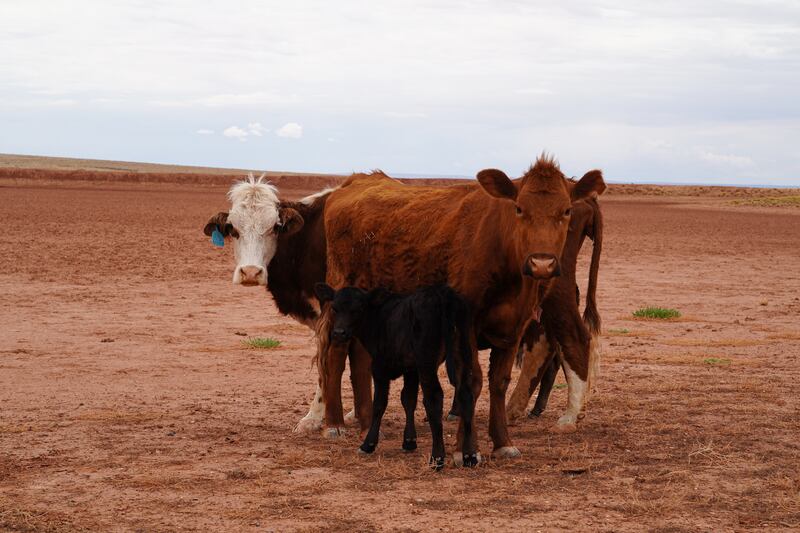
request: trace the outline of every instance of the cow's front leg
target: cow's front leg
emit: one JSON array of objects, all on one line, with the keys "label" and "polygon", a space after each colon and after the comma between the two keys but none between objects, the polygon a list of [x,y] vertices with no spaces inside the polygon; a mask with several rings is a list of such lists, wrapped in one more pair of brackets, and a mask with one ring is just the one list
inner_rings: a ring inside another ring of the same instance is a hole
[{"label": "cow's front leg", "polygon": [[326,360],[320,361],[323,387],[323,398],[325,409],[324,436],[334,438],[344,433],[344,424],[341,394],[341,382],[347,358],[348,344],[330,343],[326,347],[322,356]]},{"label": "cow's front leg", "polygon": [[478,451],[474,417],[475,406],[482,390],[482,371],[478,357],[478,352],[474,345],[473,340],[472,353],[472,366],[470,386],[473,405],[473,410],[472,431],[468,436],[470,440],[465,439],[465,425],[463,416],[459,418],[459,425],[457,433],[457,439],[456,450],[453,454],[453,460],[455,465],[459,467],[463,466],[464,462],[464,456],[463,451],[466,449],[468,453],[474,448],[478,462],[482,460]]},{"label": "cow's front leg", "polygon": [[490,401],[490,410],[489,431],[494,447],[493,456],[511,458],[521,456],[520,451],[512,444],[508,432],[505,402],[505,395],[510,382],[511,372],[513,365],[515,349],[498,348],[494,347],[490,353],[489,381]]},{"label": "cow's front leg", "polygon": [[322,389],[319,380],[318,381],[314,397],[311,402],[308,413],[300,420],[294,429],[294,433],[302,433],[316,431],[322,427],[325,411],[325,406],[322,393]]}]

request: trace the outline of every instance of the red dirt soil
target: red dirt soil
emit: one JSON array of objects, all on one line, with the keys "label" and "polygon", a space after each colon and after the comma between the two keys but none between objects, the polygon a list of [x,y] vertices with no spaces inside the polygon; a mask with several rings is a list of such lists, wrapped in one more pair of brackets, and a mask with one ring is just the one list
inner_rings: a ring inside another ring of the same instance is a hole
[{"label": "red dirt soil", "polygon": [[[232,249],[215,249],[201,231],[207,217],[226,207],[224,183],[127,183],[106,179],[58,182],[62,176],[42,174],[21,180],[5,174],[0,185],[0,529],[28,531],[117,530],[277,531],[586,530],[606,531],[799,530],[800,517],[800,211],[789,208],[737,207],[718,195],[678,196],[611,195],[602,199],[607,229],[598,295],[605,331],[599,394],[593,396],[577,433],[560,436],[549,431],[566,404],[566,389],[557,389],[542,419],[521,421],[510,429],[523,458],[488,462],[472,471],[448,466],[441,474],[428,471],[429,430],[418,411],[419,452],[405,455],[400,448],[403,419],[396,385],[384,425],[385,438],[372,458],[358,456],[356,430],[337,440],[291,433],[313,393],[317,372],[310,366],[315,344],[308,329],[280,315],[264,290],[231,286]],[[633,320],[631,312],[647,304],[678,308],[684,317],[671,321]],[[280,180],[281,193],[290,199],[325,185],[321,179]],[[486,428],[488,399],[485,387],[476,411],[481,452],[492,451]],[[281,348],[259,351],[242,346],[243,334],[281,339]],[[445,423],[450,452],[456,424]],[[580,271],[587,270],[589,249],[586,245]]]}]

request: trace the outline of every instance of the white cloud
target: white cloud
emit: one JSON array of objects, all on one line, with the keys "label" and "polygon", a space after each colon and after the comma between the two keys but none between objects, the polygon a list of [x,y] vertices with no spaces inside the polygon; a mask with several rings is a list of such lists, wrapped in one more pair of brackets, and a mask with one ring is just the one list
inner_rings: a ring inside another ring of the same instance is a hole
[{"label": "white cloud", "polygon": [[426,118],[429,116],[425,113],[421,112],[404,112],[388,111],[383,113],[384,116],[391,118],[403,119],[422,118]]},{"label": "white cloud", "polygon": [[755,162],[751,157],[731,154],[720,154],[704,150],[700,150],[699,153],[700,158],[710,163],[741,168],[754,166]]},{"label": "white cloud", "polygon": [[301,125],[293,122],[289,122],[276,131],[276,134],[280,137],[289,138],[293,138],[297,139],[302,137],[303,133],[303,130]]},{"label": "white cloud", "polygon": [[201,128],[196,131],[197,134],[202,135],[213,135],[214,133],[214,131],[209,129]]},{"label": "white cloud", "polygon": [[265,133],[269,131],[269,130],[265,128],[258,122],[252,122],[247,125],[247,130],[249,134],[261,137]]},{"label": "white cloud", "polygon": [[234,125],[227,128],[222,132],[225,137],[234,138],[244,142],[248,136],[248,132],[243,129],[239,127]]}]

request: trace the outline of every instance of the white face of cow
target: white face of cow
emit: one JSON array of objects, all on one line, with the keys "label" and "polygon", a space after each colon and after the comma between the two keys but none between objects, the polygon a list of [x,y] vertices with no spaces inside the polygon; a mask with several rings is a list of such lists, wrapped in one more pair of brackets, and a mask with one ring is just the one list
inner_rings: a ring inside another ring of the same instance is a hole
[{"label": "white face of cow", "polygon": [[280,205],[275,187],[263,181],[263,176],[257,179],[251,175],[248,179],[234,185],[227,194],[232,205],[226,221],[231,225],[235,257],[237,262],[233,275],[233,283],[249,286],[267,285],[267,267],[276,253],[278,242],[278,235],[281,226],[280,215]]}]

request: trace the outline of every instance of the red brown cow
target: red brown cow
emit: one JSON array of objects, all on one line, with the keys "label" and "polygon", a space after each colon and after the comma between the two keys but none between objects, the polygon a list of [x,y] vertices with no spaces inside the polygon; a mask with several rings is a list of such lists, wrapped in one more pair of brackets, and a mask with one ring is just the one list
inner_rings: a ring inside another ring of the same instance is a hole
[{"label": "red brown cow", "polygon": [[[530,325],[523,338],[520,354],[524,354],[519,380],[508,401],[507,410],[508,417],[513,419],[522,416],[532,394],[541,381],[540,393],[530,416],[539,416],[544,409],[556,374],[561,362],[557,352],[574,368],[581,366],[589,366],[589,379],[588,384],[590,391],[597,376],[600,318],[596,304],[596,290],[600,256],[602,248],[603,222],[601,210],[595,198],[573,202],[569,231],[561,259],[562,274],[553,283],[543,300],[541,321]],[[586,236],[594,241],[584,317],[580,316],[576,274],[578,255]],[[580,398],[569,396],[567,410],[555,426],[558,431],[572,431],[583,406],[579,402]]]},{"label": "red brown cow", "polygon": [[[540,287],[558,274],[560,256],[568,230],[571,202],[600,193],[606,188],[600,170],[589,171],[577,184],[566,179],[553,159],[541,157],[516,184],[501,171],[492,168],[477,173],[478,183],[441,188],[404,185],[382,173],[353,176],[329,196],[324,213],[328,252],[328,283],[336,289],[349,285],[367,289],[382,287],[398,293],[409,293],[423,286],[445,283],[461,294],[475,312],[472,336],[491,349],[489,374],[490,404],[489,430],[496,456],[519,456],[508,435],[504,400],[516,351],[525,329],[538,310]],[[340,388],[347,348],[325,343],[329,336],[325,330],[320,336],[320,369],[326,408],[326,425],[334,428],[343,425]],[[582,396],[587,378],[586,369],[566,367],[570,386]],[[475,353],[473,377],[474,398],[481,392],[481,374]],[[322,329],[328,323],[323,312]],[[457,449],[461,450],[462,428]]]}]

